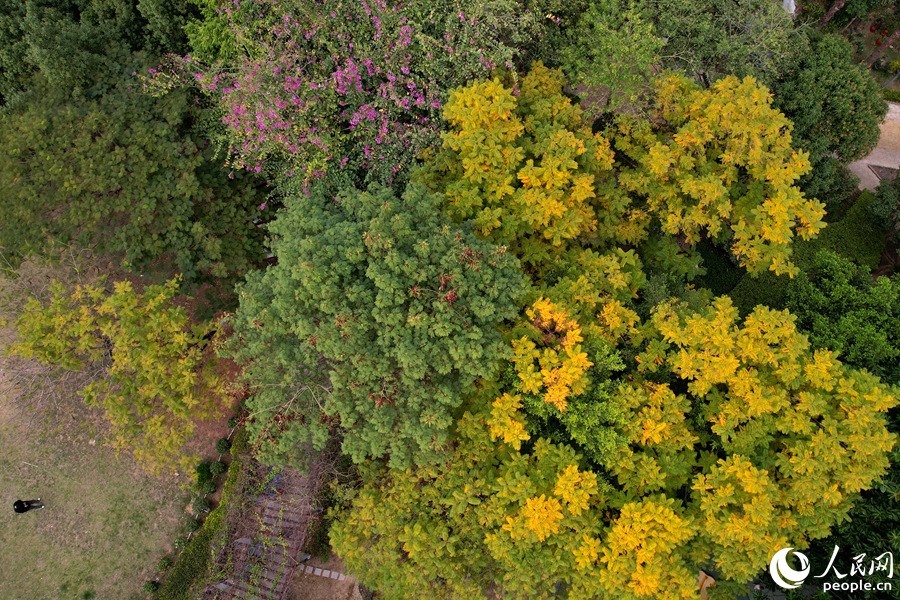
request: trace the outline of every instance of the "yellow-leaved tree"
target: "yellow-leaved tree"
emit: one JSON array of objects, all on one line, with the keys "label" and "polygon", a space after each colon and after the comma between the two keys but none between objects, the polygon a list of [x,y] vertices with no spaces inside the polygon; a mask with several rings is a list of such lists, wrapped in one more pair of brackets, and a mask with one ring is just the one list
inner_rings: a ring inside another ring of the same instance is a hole
[{"label": "yellow-leaved tree", "polygon": [[122,281],[106,286],[102,281],[68,288],[57,282],[53,282],[50,298],[43,302],[34,297],[29,298],[15,324],[19,339],[6,350],[18,356],[76,371],[88,369],[97,374],[79,393],[89,405],[101,408],[112,427],[112,444],[118,449],[129,449],[150,472],[187,470],[196,460],[182,448],[195,429],[195,420],[215,418],[227,409],[224,381],[214,366],[216,359],[204,350],[214,330],[210,325],[192,325],[185,310],[174,302],[179,280],[174,279],[161,286],[150,286],[137,293],[130,282]]}]

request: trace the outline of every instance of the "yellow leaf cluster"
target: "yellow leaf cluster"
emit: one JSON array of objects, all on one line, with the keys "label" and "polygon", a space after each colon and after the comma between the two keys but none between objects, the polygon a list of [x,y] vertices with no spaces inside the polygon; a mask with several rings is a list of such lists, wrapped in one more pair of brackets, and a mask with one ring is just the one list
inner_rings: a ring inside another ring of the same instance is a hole
[{"label": "yellow leaf cluster", "polygon": [[513,539],[521,538],[527,535],[517,525],[521,524],[524,529],[536,535],[537,539],[542,542],[550,535],[559,532],[559,525],[562,518],[562,507],[556,498],[541,494],[540,496],[527,499],[525,505],[522,509],[518,518],[507,517],[507,522],[503,525],[503,529],[510,532]]},{"label": "yellow leaf cluster", "polygon": [[578,516],[588,509],[590,497],[597,493],[597,475],[590,471],[580,471],[576,465],[569,465],[563,472],[558,475],[557,482],[553,493],[565,502],[567,510],[574,516]]},{"label": "yellow leaf cluster", "polygon": [[520,449],[522,441],[528,440],[530,437],[526,431],[524,423],[517,411],[523,406],[519,397],[508,393],[495,400],[491,413],[491,418],[488,423],[490,434],[492,440],[499,438],[505,443],[510,445],[516,450]]},{"label": "yellow leaf cluster", "polygon": [[544,400],[562,411],[566,409],[568,396],[582,394],[588,382],[586,371],[592,365],[578,343],[583,341],[581,330],[576,321],[572,320],[565,311],[545,298],[540,298],[526,312],[534,328],[541,336],[543,350],[538,350],[536,343],[526,337],[513,341],[516,368],[522,383],[522,389],[527,393],[539,393],[543,390]]}]

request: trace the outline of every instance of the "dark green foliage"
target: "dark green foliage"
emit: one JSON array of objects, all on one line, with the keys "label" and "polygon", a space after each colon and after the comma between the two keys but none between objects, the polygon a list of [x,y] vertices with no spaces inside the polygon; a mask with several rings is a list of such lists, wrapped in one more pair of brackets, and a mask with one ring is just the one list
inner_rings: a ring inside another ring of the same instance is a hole
[{"label": "dark green foliage", "polygon": [[[168,569],[173,563],[172,558],[165,556],[160,558],[157,564],[157,570],[164,571]],[[189,528],[190,531],[194,531],[199,528],[199,521],[196,528],[191,529]],[[191,519],[192,522],[197,520]]]},{"label": "dark green foliage", "polygon": [[228,428],[232,429],[236,427],[239,421],[239,417],[234,416],[228,419],[227,426]]},{"label": "dark green foliage", "polygon": [[216,453],[223,454],[229,451],[231,445],[230,441],[226,438],[221,438],[216,441],[215,445]]},{"label": "dark green foliage", "polygon": [[189,49],[188,39],[185,30],[188,23],[200,16],[200,11],[196,5],[188,0],[137,0],[137,9],[146,21],[145,29],[152,37],[152,46],[161,52],[186,53]]},{"label": "dark green foliage", "polygon": [[496,360],[508,351],[494,326],[516,314],[523,284],[518,261],[503,249],[477,239],[467,224],[456,226],[437,209],[440,199],[415,184],[399,199],[389,190],[373,187],[367,192],[345,192],[335,198],[319,194],[292,200],[271,227],[278,265],[251,275],[240,293],[241,304],[234,327],[243,344],[234,348],[236,357],[259,390],[247,403],[252,414],[247,426],[262,458],[275,464],[298,459],[300,445],[311,442],[321,448],[338,419],[344,430],[343,449],[356,460],[390,455],[392,464],[401,465],[438,455],[463,389],[492,372]]},{"label": "dark green foliage", "polygon": [[727,1],[713,0],[649,0],[645,3],[647,16],[654,22],[657,36],[669,39],[662,52],[665,65],[685,70],[689,74],[710,82],[721,74],[730,74],[738,77],[753,76],[768,85],[779,78],[807,48],[806,36],[795,28],[792,20],[777,2],[766,0]]},{"label": "dark green foliage", "polygon": [[888,89],[883,89],[882,94],[883,98],[887,101],[894,102],[900,102],[900,91]]},{"label": "dark green foliage", "polygon": [[876,145],[880,135],[879,125],[883,120],[888,108],[880,93],[879,87],[867,70],[854,59],[852,47],[844,38],[834,35],[814,36],[810,40],[810,51],[805,53],[788,74],[773,87],[775,97],[773,105],[784,113],[795,125],[791,136],[797,145],[810,153],[811,160],[814,164],[826,156],[834,155],[843,162],[847,163],[865,157]]},{"label": "dark green foliage", "polygon": [[875,227],[886,230],[890,236],[897,240],[900,235],[900,181],[895,180],[882,180],[876,191],[874,200],[869,208],[870,219]]},{"label": "dark green foliage", "polygon": [[209,480],[199,485],[199,494],[202,496],[206,496],[215,492],[218,486],[214,480]]},{"label": "dark green foliage", "polygon": [[212,476],[211,472],[210,463],[205,462],[200,464],[196,467],[197,479],[197,484],[202,484],[210,480]]},{"label": "dark green foliage", "polygon": [[217,476],[226,472],[227,466],[224,462],[218,461],[210,464],[210,471],[213,476]]},{"label": "dark green foliage", "polygon": [[152,594],[156,593],[159,589],[160,585],[157,581],[146,581],[142,588],[145,593]]},{"label": "dark green foliage", "polygon": [[188,518],[186,521],[186,527],[189,532],[197,531],[201,527],[201,523],[198,519],[194,518]]},{"label": "dark green foliage", "polygon": [[826,156],[813,163],[811,171],[800,179],[799,184],[807,197],[817,199],[825,204],[827,212],[824,220],[830,223],[841,220],[845,215],[847,208],[852,205],[851,200],[858,191],[859,179],[844,163],[831,156]]},{"label": "dark green foliage", "polygon": [[702,265],[706,273],[695,280],[695,286],[711,290],[716,296],[729,294],[741,279],[743,271],[732,259],[729,251],[709,241],[704,241],[695,246],[702,259]]},{"label": "dark green foliage", "polygon": [[186,536],[180,536],[174,540],[173,545],[176,550],[181,550],[187,546],[189,541]]},{"label": "dark green foliage", "polygon": [[196,496],[192,502],[192,506],[193,510],[196,515],[201,515],[204,513],[209,512],[210,508],[210,503],[204,498],[200,496]]},{"label": "dark green foliage", "polygon": [[98,96],[108,91],[111,82],[122,74],[122,66],[133,62],[132,53],[146,51],[156,55],[167,52],[183,52],[187,50],[186,36],[183,30],[189,19],[200,12],[185,0],[1,0],[0,8],[0,94],[8,99],[33,86],[35,73],[39,72],[53,86],[63,88],[77,95]]},{"label": "dark green foliage", "polygon": [[[792,280],[786,275],[777,276],[771,271],[765,271],[756,276],[745,274],[729,294],[742,317],[748,315],[756,306],[761,305],[776,309],[783,309],[785,290]],[[802,271],[797,277],[803,277]]]},{"label": "dark green foliage", "polygon": [[261,257],[261,232],[250,222],[260,217],[259,203],[262,197],[247,177],[231,184],[222,168],[211,161],[212,149],[188,133],[193,112],[183,91],[157,99],[122,88],[95,101],[70,98],[62,91],[42,88],[22,110],[6,114],[0,122],[0,151],[6,158],[0,166],[0,246],[20,255],[39,251],[50,237],[94,247],[101,252],[122,252],[128,262],[138,267],[165,254],[188,279],[205,272],[219,277],[242,270]]},{"label": "dark green foliage", "polygon": [[823,250],[817,253],[813,267],[807,271],[812,278],[799,277],[788,289],[786,306],[797,318],[797,327],[809,335],[810,341],[814,346],[833,350],[840,353],[840,360],[857,368],[864,368],[879,376],[887,383],[900,383],[900,288],[900,279],[878,278],[873,285],[869,267],[858,265],[832,252]]}]

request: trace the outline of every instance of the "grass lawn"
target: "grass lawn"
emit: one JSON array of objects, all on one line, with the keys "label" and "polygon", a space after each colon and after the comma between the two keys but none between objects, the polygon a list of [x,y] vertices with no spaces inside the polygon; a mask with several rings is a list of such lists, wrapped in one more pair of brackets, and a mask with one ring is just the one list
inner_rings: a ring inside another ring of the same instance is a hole
[{"label": "grass lawn", "polygon": [[[132,458],[123,454],[117,459],[113,450],[103,446],[102,422],[76,401],[70,409],[78,414],[38,414],[28,427],[29,413],[0,388],[0,487],[3,491],[0,524],[0,597],[4,600],[126,600],[149,597],[141,591],[145,580],[156,579],[156,562],[171,549],[172,542],[183,526],[187,496],[178,483],[184,476],[153,477],[141,472]],[[42,497],[47,509],[16,515],[12,509],[13,500]]]}]

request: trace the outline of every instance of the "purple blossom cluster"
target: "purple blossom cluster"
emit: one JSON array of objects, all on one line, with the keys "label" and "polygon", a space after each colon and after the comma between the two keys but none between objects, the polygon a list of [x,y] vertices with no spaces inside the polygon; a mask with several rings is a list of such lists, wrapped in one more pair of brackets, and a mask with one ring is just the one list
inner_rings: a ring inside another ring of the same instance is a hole
[{"label": "purple blossom cluster", "polygon": [[336,171],[366,172],[372,170],[385,174],[388,182],[425,148],[439,142],[442,125],[440,108],[449,88],[486,75],[498,64],[510,64],[514,52],[489,36],[477,35],[480,26],[496,32],[496,23],[489,27],[463,11],[441,23],[413,18],[424,0],[388,4],[385,0],[227,0],[216,12],[229,23],[232,33],[253,50],[240,60],[203,67],[188,57],[175,58],[159,72],[197,86],[216,99],[234,157],[233,165],[259,172],[274,158],[278,164],[287,158],[292,170],[312,178]]}]

